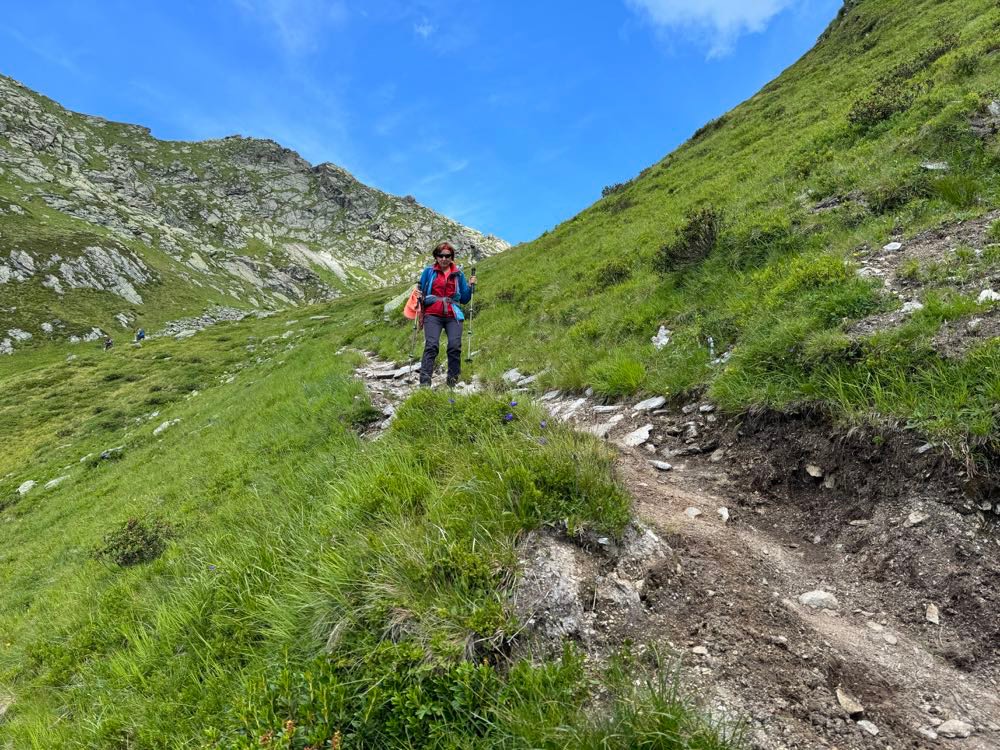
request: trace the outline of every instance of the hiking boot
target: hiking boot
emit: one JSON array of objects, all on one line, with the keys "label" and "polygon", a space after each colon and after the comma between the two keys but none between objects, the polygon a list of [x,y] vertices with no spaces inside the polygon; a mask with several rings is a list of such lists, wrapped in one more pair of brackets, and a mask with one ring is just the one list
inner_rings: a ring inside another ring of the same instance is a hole
[{"label": "hiking boot", "polygon": [[446,381],[446,385],[453,388],[454,387],[459,383],[458,378],[453,378],[449,377]]}]

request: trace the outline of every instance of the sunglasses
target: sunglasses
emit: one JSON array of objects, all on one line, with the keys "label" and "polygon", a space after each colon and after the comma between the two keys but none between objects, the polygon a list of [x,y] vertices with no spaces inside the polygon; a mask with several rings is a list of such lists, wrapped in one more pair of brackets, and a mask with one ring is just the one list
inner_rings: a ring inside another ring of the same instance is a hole
[{"label": "sunglasses", "polygon": [[437,257],[443,259],[452,259],[454,256],[451,254],[440,254],[435,257]]}]

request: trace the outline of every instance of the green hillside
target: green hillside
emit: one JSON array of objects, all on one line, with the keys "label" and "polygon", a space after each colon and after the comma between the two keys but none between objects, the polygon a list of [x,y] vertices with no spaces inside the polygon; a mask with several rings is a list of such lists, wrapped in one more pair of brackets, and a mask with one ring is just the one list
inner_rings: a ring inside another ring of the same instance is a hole
[{"label": "green hillside", "polygon": [[[496,376],[509,366],[543,374],[541,385],[617,396],[638,392],[674,395],[703,388],[729,410],[814,401],[852,420],[893,418],[935,433],[977,440],[997,438],[1000,365],[995,306],[976,302],[984,289],[1000,290],[1000,216],[989,213],[1000,204],[1000,147],[995,135],[1000,116],[1000,9],[990,1],[896,3],[872,0],[848,3],[813,50],[752,98],[701,129],[683,146],[627,183],[609,187],[599,202],[536,240],[483,263],[475,324],[480,370]],[[907,288],[898,297],[883,290],[879,279],[858,274],[892,240],[902,241],[900,277]],[[963,325],[972,318],[986,321],[960,357],[943,355],[932,343],[945,324]],[[387,353],[404,351],[405,329],[387,335],[382,327],[366,327],[357,340]],[[923,232],[941,227],[953,238],[932,258],[906,254]],[[873,331],[854,332],[857,322],[900,308],[912,299],[924,308]],[[658,351],[649,342],[661,325],[671,331],[670,344]]]}]

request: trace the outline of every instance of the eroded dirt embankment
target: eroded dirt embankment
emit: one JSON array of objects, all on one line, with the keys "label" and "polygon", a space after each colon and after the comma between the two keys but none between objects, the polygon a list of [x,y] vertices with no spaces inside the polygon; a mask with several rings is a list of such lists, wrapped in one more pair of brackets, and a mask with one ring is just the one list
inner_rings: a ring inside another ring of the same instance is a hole
[{"label": "eroded dirt embankment", "polygon": [[[970,483],[964,466],[947,457],[947,452],[907,432],[836,431],[821,414],[765,414],[729,421],[717,418],[710,404],[601,404],[592,399],[551,393],[542,398],[553,415],[620,445],[619,476],[634,497],[638,522],[619,546],[608,540],[571,540],[546,531],[531,536],[521,549],[525,571],[515,604],[525,624],[521,652],[554,650],[565,637],[576,641],[598,662],[629,641],[680,657],[682,679],[717,716],[747,720],[755,748],[1000,748],[1000,500],[985,483]],[[376,363],[359,371],[385,412],[412,388],[403,375],[388,376],[389,365]]]}]

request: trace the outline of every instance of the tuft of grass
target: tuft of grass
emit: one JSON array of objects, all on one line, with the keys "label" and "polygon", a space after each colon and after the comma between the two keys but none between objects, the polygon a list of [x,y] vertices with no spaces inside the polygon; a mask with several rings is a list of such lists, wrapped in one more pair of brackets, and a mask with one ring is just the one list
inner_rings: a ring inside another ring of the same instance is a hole
[{"label": "tuft of grass", "polygon": [[643,385],[647,376],[646,368],[640,360],[623,352],[619,352],[611,355],[591,366],[587,372],[587,376],[596,393],[609,397],[618,397],[629,396],[637,392]]},{"label": "tuft of grass", "polygon": [[1000,219],[992,223],[988,229],[986,235],[988,241],[994,244],[1000,244]]},{"label": "tuft of grass", "polygon": [[976,205],[981,188],[979,180],[967,175],[950,175],[938,179],[933,184],[933,189],[936,195],[956,208],[965,209],[971,208]]},{"label": "tuft of grass", "polygon": [[627,260],[619,259],[614,259],[609,261],[599,268],[595,276],[595,285],[599,288],[616,285],[628,280],[632,274],[632,269],[631,265]]}]

